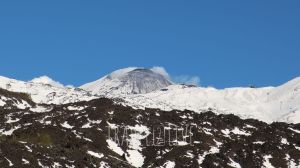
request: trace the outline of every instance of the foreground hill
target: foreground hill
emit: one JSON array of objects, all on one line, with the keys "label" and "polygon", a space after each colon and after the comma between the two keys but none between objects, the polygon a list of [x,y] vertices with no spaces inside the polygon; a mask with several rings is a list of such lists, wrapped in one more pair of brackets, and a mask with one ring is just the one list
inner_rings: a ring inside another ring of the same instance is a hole
[{"label": "foreground hill", "polygon": [[0,88],[0,167],[71,167],[76,168],[86,167],[90,168],[97,167],[107,168],[128,167],[201,167],[205,168],[222,167],[280,167],[284,168],[293,167],[300,167],[300,124],[274,123],[270,124],[252,119],[244,120],[234,115],[218,115],[209,111],[198,113],[185,110],[164,111],[159,109],[135,109],[116,104],[116,100],[104,98],[61,105],[37,104],[33,102],[28,94],[11,92]]}]

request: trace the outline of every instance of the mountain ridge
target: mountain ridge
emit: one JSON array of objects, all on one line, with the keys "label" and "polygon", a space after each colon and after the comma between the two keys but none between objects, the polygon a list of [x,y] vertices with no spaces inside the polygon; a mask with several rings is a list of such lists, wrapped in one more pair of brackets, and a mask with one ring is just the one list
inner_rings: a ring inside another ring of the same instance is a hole
[{"label": "mountain ridge", "polygon": [[[0,77],[0,87],[12,91],[28,93],[36,103],[57,104],[62,104],[95,99],[101,97],[106,97],[114,99],[122,99],[121,104],[140,109],[151,108],[155,108],[169,111],[174,110],[191,110],[199,113],[211,109],[218,114],[234,114],[243,118],[253,118],[268,122],[274,122],[279,121],[291,123],[300,123],[300,77],[295,78],[277,87],[250,88],[240,87],[220,89],[216,89],[211,87],[198,87],[190,85],[181,85],[171,82],[167,73],[160,70],[148,69],[137,67],[132,67],[121,69],[107,75],[94,82],[83,85],[89,87],[88,91],[84,90],[85,86],[80,88],[61,86],[61,84],[45,76],[27,82],[11,79],[4,77]],[[147,89],[141,91],[133,89],[137,81],[141,81],[146,84],[141,86]],[[152,85],[156,79],[161,79],[163,85]],[[142,78],[150,73],[150,81],[144,82]],[[118,79],[124,80],[125,86]],[[129,75],[132,71],[134,78]],[[89,86],[96,84],[94,88]],[[152,86],[148,90],[148,84]]]}]

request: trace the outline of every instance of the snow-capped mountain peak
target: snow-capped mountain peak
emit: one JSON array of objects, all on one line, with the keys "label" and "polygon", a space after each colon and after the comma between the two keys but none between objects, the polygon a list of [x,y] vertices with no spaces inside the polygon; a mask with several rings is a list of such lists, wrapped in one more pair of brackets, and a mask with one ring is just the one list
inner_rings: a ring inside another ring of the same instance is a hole
[{"label": "snow-capped mountain peak", "polygon": [[168,86],[172,84],[168,77],[157,71],[144,68],[131,67],[122,69],[115,71],[110,74],[103,77],[98,80],[84,85],[80,87],[85,90],[90,91],[95,94],[102,95],[112,95],[142,94],[151,92]]}]

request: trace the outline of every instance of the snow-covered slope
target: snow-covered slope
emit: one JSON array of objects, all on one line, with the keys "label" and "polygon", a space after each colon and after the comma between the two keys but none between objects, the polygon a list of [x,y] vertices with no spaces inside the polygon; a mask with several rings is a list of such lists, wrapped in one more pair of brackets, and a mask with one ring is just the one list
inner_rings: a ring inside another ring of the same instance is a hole
[{"label": "snow-covered slope", "polygon": [[94,99],[99,97],[103,97],[123,99],[122,104],[136,108],[158,108],[164,110],[171,110],[175,109],[180,110],[191,110],[197,112],[208,111],[206,110],[211,109],[217,113],[228,114],[234,114],[244,118],[252,118],[268,122],[279,121],[295,123],[300,123],[300,77],[294,79],[278,87],[250,88],[239,87],[235,88],[217,89],[209,87],[198,87],[186,85],[181,85],[173,84],[167,75],[151,69],[131,67],[115,71],[94,82],[83,85],[81,88],[67,87],[45,76],[34,79],[28,82],[20,81],[4,77],[0,77],[0,88],[6,89],[10,91],[28,93],[34,102],[39,103],[52,104],[61,104]]},{"label": "snow-covered slope", "polygon": [[80,101],[86,100],[90,100],[96,98],[96,97],[81,89],[72,87],[66,87],[59,83],[53,80],[46,76],[43,76],[39,78],[36,78],[30,81],[26,82],[8,78],[0,76],[0,88],[15,92],[19,92],[28,93],[31,97],[33,101],[37,103],[54,104],[61,104]]},{"label": "snow-covered slope", "polygon": [[124,104],[138,108],[157,108],[167,110],[178,109],[182,110],[186,109],[198,112],[204,111],[208,109],[212,109],[218,113],[223,113],[227,114],[231,113],[239,116],[243,118],[255,118],[267,122],[280,121],[296,123],[300,123],[300,78],[296,78],[278,87],[252,88],[230,88],[218,90],[214,88],[192,87],[184,85],[172,85],[162,90],[157,91],[145,94],[131,95],[123,96]]},{"label": "snow-covered slope", "polygon": [[113,72],[96,81],[86,84],[80,87],[85,90],[90,91],[95,94],[102,95],[112,96],[113,95],[117,97],[120,95],[137,94],[142,94],[151,92],[168,86],[172,84],[167,77],[161,74],[150,69],[139,68],[133,67],[122,69]]}]

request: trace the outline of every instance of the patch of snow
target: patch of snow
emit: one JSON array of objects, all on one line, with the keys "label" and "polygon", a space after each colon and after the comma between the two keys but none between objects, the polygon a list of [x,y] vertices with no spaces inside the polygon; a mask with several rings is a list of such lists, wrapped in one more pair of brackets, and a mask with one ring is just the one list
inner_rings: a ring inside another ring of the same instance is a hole
[{"label": "patch of snow", "polygon": [[8,158],[4,157],[9,163],[9,165],[10,167],[14,165]]},{"label": "patch of snow", "polygon": [[282,138],[281,141],[282,145],[283,144],[289,145],[289,143],[286,138]]},{"label": "patch of snow", "polygon": [[289,168],[299,168],[300,167],[298,164],[297,166],[295,160],[290,158],[289,154],[286,154],[286,158],[285,159],[287,160]]},{"label": "patch of snow", "polygon": [[51,111],[51,108],[47,109],[49,108],[43,106],[37,105],[36,107],[32,108],[29,109],[33,112],[42,112],[40,113],[45,112]]},{"label": "patch of snow", "polygon": [[12,135],[13,132],[18,129],[22,127],[20,126],[15,126],[17,127],[13,127],[12,129],[5,131],[3,130],[5,129],[0,129],[0,133],[3,135]]},{"label": "patch of snow", "polygon": [[22,99],[22,103],[13,104],[18,108],[21,109],[25,109],[29,107],[31,107],[28,103],[23,100]]},{"label": "patch of snow", "polygon": [[264,161],[263,166],[264,164],[265,168],[276,168],[270,163],[269,159],[273,158],[272,157],[271,155],[268,155],[264,156]]},{"label": "patch of snow", "polygon": [[137,150],[128,150],[125,152],[129,153],[125,156],[126,158],[126,159],[132,166],[137,167],[141,167],[143,166],[145,157]]},{"label": "patch of snow", "polygon": [[241,130],[237,127],[235,127],[231,132],[235,134],[240,135],[250,136],[252,134],[245,132],[247,131]]},{"label": "patch of snow", "polygon": [[265,143],[266,142],[259,141],[255,141],[257,142],[253,142],[253,144],[260,144],[261,145]]},{"label": "patch of snow", "polygon": [[229,136],[230,132],[230,130],[228,129],[224,129],[226,130],[221,130],[221,131],[225,136]]},{"label": "patch of snow", "polygon": [[61,125],[61,126],[68,129],[72,129],[74,126],[69,125],[67,121],[66,121],[62,124]]},{"label": "patch of snow", "polygon": [[97,158],[101,158],[105,156],[101,153],[97,153],[92,151],[87,151],[88,154]]},{"label": "patch of snow", "polygon": [[295,133],[299,133],[300,135],[300,131],[292,128],[288,128],[291,130],[295,132]]},{"label": "patch of snow", "polygon": [[80,111],[86,108],[87,107],[73,106],[68,106],[67,109],[71,111]]},{"label": "patch of snow", "polygon": [[52,166],[52,168],[59,168],[63,166],[59,163],[57,162],[54,162]]},{"label": "patch of snow", "polygon": [[230,158],[230,162],[231,161],[228,165],[235,168],[241,168],[241,165],[233,160],[233,159]]},{"label": "patch of snow", "polygon": [[110,140],[106,140],[106,141],[108,144],[108,148],[110,149],[121,156],[124,154],[124,151],[119,147],[117,143],[109,139]]},{"label": "patch of snow", "polygon": [[0,106],[2,106],[6,105],[6,101],[5,103],[4,101],[0,99]]},{"label": "patch of snow", "polygon": [[98,168],[110,168],[110,166],[108,165],[109,164],[103,161],[100,162],[100,167]]},{"label": "patch of snow", "polygon": [[168,162],[164,163],[163,167],[160,168],[175,168],[175,162],[173,161],[166,161]]},{"label": "patch of snow", "polygon": [[23,158],[22,159],[23,164],[28,164],[31,163],[27,160]]},{"label": "patch of snow", "polygon": [[97,120],[95,121],[93,120],[89,120],[88,118],[88,123],[85,124],[81,127],[84,128],[91,128],[92,127],[91,124],[100,124],[101,122],[101,120]]},{"label": "patch of snow", "polygon": [[29,146],[25,145],[25,146],[27,150],[27,151],[32,152],[32,150]]},{"label": "patch of snow", "polygon": [[8,121],[7,119],[6,123],[14,123],[20,121],[20,119],[19,118],[13,119],[10,117],[8,117]]}]

